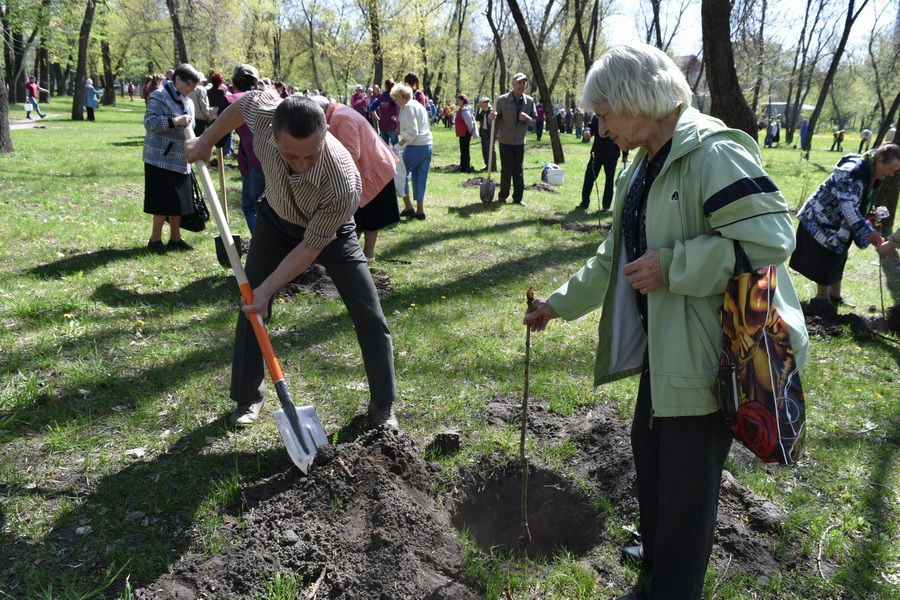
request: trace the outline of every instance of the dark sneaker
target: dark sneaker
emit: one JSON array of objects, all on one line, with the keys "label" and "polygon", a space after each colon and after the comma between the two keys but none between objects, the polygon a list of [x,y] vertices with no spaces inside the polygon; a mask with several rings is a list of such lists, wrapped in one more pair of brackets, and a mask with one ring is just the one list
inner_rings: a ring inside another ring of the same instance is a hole
[{"label": "dark sneaker", "polygon": [[260,412],[264,405],[265,400],[257,402],[239,404],[237,408],[232,412],[229,418],[229,422],[233,425],[243,427],[252,425],[258,418]]},{"label": "dark sneaker", "polygon": [[178,250],[182,251],[193,250],[194,248],[183,240],[174,241],[170,240],[167,245],[168,250]]},{"label": "dark sneaker", "polygon": [[386,425],[395,429],[399,429],[399,425],[392,406],[377,406],[369,402],[368,409],[368,416],[373,426],[377,427],[382,425]]},{"label": "dark sneaker", "polygon": [[401,211],[399,215],[401,217],[412,217],[416,214],[414,209],[404,209],[406,210]]},{"label": "dark sneaker", "polygon": [[837,307],[841,305],[845,306],[849,308],[854,308],[857,306],[849,302],[842,297],[830,296],[830,300],[833,305]]},{"label": "dark sneaker", "polygon": [[167,251],[161,240],[155,241],[148,241],[147,248],[153,253],[162,255],[167,253]]}]

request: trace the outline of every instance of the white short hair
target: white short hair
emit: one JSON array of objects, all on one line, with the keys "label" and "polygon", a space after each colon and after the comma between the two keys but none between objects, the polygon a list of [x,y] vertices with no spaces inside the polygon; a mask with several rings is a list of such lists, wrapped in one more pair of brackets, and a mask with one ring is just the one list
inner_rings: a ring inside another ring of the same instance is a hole
[{"label": "white short hair", "polygon": [[633,117],[646,117],[658,120],[667,116],[679,105],[691,103],[692,92],[683,73],[669,56],[655,47],[644,44],[623,44],[612,48],[593,64],[586,77],[582,94],[582,103],[594,113],[603,102],[608,102],[613,112]]}]

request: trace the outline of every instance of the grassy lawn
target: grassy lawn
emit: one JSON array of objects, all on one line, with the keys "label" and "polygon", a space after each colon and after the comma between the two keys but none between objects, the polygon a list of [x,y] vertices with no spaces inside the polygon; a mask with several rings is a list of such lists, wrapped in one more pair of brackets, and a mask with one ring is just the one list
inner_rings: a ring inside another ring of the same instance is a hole
[{"label": "grassy lawn", "polygon": [[[0,157],[0,578],[0,596],[18,598],[114,597],[102,587],[121,589],[123,580],[148,583],[197,541],[212,555],[217,547],[216,530],[242,479],[256,479],[287,468],[289,461],[271,419],[245,432],[226,427],[232,339],[239,295],[232,275],[215,261],[213,224],[202,234],[184,233],[194,252],[158,256],[145,252],[151,218],[143,213],[143,104],[127,101],[97,110],[97,123],[70,121],[68,99],[55,99],[41,128],[12,130],[15,154]],[[596,195],[589,211],[575,211],[590,146],[565,135],[565,181],[556,194],[526,191],[524,207],[480,203],[478,188],[460,185],[470,176],[440,170],[460,160],[454,131],[438,126],[427,200],[428,220],[397,224],[380,233],[374,266],[390,275],[394,289],[382,302],[394,338],[400,425],[422,439],[448,427],[460,428],[474,441],[491,434],[481,410],[495,395],[521,396],[525,338],[521,318],[527,286],[543,297],[568,279],[602,242],[602,231],[561,228],[560,223],[598,223]],[[897,338],[856,338],[849,332],[834,338],[813,338],[804,380],[810,416],[806,457],[795,470],[729,464],[739,481],[791,513],[781,539],[802,542],[803,560],[789,571],[791,594],[780,591],[784,581],[731,581],[726,573],[711,573],[708,588],[725,600],[759,598],[900,598],[900,374]],[[327,431],[333,431],[364,410],[369,396],[354,331],[341,301],[305,294],[279,299],[269,330],[297,404],[314,403]],[[630,380],[595,389],[590,386],[598,313],[571,323],[556,322],[534,340],[530,389],[561,413],[585,404],[610,403],[628,418],[637,384]],[[900,299],[900,263],[895,255],[880,266],[874,251],[853,249],[845,274],[844,295],[867,317]],[[828,151],[831,135],[816,137],[810,161],[789,147],[763,150],[766,167],[795,210],[827,175],[839,155]],[[541,165],[553,161],[548,136],[539,144],[530,135],[526,155],[526,185],[539,181]],[[227,171],[228,211],[233,232],[249,236],[240,210],[238,170]],[[515,597],[523,597],[534,576],[532,566],[510,564],[521,575]],[[795,277],[801,300],[813,296],[814,283]],[[480,148],[473,148],[473,165],[482,166]],[[191,540],[173,537],[190,529]],[[563,577],[572,564],[556,566]]]}]

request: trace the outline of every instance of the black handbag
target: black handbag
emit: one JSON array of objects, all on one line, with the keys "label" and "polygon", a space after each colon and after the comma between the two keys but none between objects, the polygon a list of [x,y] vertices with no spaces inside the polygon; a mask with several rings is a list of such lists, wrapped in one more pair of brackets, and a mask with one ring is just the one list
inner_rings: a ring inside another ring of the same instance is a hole
[{"label": "black handbag", "polygon": [[204,230],[206,223],[210,218],[210,214],[204,199],[202,191],[192,170],[190,172],[192,183],[194,212],[186,215],[182,215],[180,227],[188,231],[199,232]]}]

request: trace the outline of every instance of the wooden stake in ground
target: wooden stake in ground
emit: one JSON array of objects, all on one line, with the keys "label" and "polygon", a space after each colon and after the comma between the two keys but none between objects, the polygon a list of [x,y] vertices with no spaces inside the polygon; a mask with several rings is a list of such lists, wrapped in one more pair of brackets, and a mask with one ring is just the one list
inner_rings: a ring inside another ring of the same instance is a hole
[{"label": "wooden stake in ground", "polygon": [[[525,546],[531,542],[531,536],[528,523],[527,494],[528,464],[525,449],[527,429],[527,422],[529,387],[530,351],[530,326],[526,325],[525,368],[525,380],[522,407],[520,443],[520,459],[522,467],[521,480],[521,513],[522,534],[519,539],[520,546]],[[526,296],[528,309],[530,309],[534,298],[533,286],[529,286]]]}]

